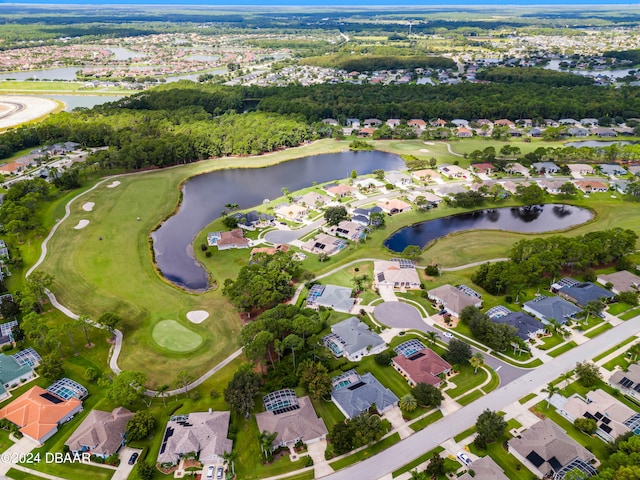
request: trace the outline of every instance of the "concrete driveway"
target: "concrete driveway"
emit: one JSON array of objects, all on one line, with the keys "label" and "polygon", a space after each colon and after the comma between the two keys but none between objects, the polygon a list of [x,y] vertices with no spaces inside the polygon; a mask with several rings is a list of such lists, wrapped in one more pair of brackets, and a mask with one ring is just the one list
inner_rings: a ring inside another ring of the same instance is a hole
[{"label": "concrete driveway", "polygon": [[124,446],[119,452],[120,464],[112,477],[112,480],[126,480],[129,476],[135,465],[129,465],[128,461],[132,454],[135,452],[141,453],[142,449],[135,449],[130,447]]},{"label": "concrete driveway", "polygon": [[327,444],[327,441],[323,439],[312,443],[307,444],[307,450],[314,463],[314,468],[315,478],[319,478],[333,473],[334,471],[325,458],[325,452]]},{"label": "concrete driveway", "polygon": [[410,435],[414,433],[413,431],[404,420],[400,407],[396,405],[386,412],[384,413],[383,418],[387,419],[391,424],[393,429],[397,430],[400,437],[402,439],[409,437]]},{"label": "concrete driveway", "polygon": [[[8,459],[18,458],[22,455],[29,453],[39,445],[33,440],[25,436],[16,442],[1,454]],[[0,477],[5,474],[14,466],[14,462],[0,462]]]}]

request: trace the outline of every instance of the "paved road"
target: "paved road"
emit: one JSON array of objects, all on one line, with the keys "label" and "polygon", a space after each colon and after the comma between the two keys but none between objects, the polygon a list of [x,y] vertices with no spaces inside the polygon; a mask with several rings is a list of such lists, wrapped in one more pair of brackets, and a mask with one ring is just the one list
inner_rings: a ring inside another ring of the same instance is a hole
[{"label": "paved road", "polygon": [[[414,306],[401,302],[385,302],[375,307],[374,312],[376,319],[385,325],[395,328],[406,328],[415,329],[424,332],[433,331],[439,334],[439,339],[445,343],[449,343],[450,339],[444,336],[442,331],[425,323],[419,312]],[[479,352],[483,354],[485,364],[494,369],[500,378],[500,385],[506,385],[526,374],[530,370],[524,368],[516,367],[485,352],[472,347],[472,353]]]},{"label": "paved road", "polygon": [[569,351],[544,365],[530,371],[516,380],[490,393],[376,455],[359,463],[323,478],[330,480],[377,479],[383,477],[444,442],[454,434],[461,432],[473,425],[481,412],[487,408],[497,412],[529,393],[544,386],[561,374],[574,368],[575,363],[588,360],[616,345],[623,339],[631,337],[640,331],[640,315],[603,333],[595,338]]}]

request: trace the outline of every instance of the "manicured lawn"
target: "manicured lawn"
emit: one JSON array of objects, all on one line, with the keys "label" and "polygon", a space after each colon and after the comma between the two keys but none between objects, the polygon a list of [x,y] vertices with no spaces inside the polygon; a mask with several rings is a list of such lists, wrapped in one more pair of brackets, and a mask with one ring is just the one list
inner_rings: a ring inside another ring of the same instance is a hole
[{"label": "manicured lawn", "polygon": [[508,434],[499,440],[488,445],[486,449],[482,450],[476,448],[474,444],[470,444],[469,448],[472,453],[481,457],[488,455],[502,468],[508,478],[522,480],[532,480],[536,478],[531,472],[514,457],[508,453],[505,447],[505,442],[512,437]]},{"label": "manicured lawn", "polygon": [[459,442],[475,433],[476,429],[475,425],[457,435],[453,437],[455,442]]},{"label": "manicured lawn", "polygon": [[328,430],[331,431],[334,425],[340,422],[344,422],[345,417],[331,400],[317,399],[311,398],[315,410],[318,416],[323,419]]},{"label": "manicured lawn", "polygon": [[636,308],[634,308],[634,309],[624,313],[618,317],[623,320],[629,320],[639,315],[640,315],[640,307]]},{"label": "manicured lawn", "polygon": [[424,298],[422,295],[422,291],[409,291],[407,292],[397,293],[396,296],[410,300],[417,303],[424,308],[429,315],[437,314],[437,311],[432,305],[428,298]]},{"label": "manicured lawn", "polygon": [[394,433],[380,441],[358,452],[329,464],[335,471],[371,457],[397,443],[400,441],[400,437],[398,433]]},{"label": "manicured lawn", "polygon": [[627,311],[632,308],[632,305],[627,304],[623,302],[618,302],[608,306],[607,312],[612,315],[617,316],[618,316],[622,313]]},{"label": "manicured lawn", "polygon": [[438,410],[433,413],[411,424],[410,423],[410,428],[415,431],[418,431],[435,422],[443,417],[442,411]]},{"label": "manicured lawn", "polygon": [[463,365],[458,374],[450,378],[449,383],[455,384],[455,388],[448,389],[446,392],[450,397],[455,398],[467,392],[473,388],[478,386],[485,382],[490,377],[484,369],[478,369],[478,372],[474,374],[474,368],[468,365]]},{"label": "manicured lawn", "polygon": [[631,337],[611,348],[599,355],[593,358],[593,361],[596,362],[602,359],[621,348],[630,343],[632,343],[635,339],[635,337]]},{"label": "manicured lawn", "polygon": [[585,333],[584,335],[589,338],[592,338],[614,327],[611,324],[607,323],[603,323],[603,324],[596,328]]},{"label": "manicured lawn", "polygon": [[498,375],[493,369],[489,369],[491,380],[485,385],[480,389],[486,394],[489,393],[499,387],[500,381],[500,379]]},{"label": "manicured lawn", "polygon": [[9,432],[5,430],[1,429],[0,430],[0,453],[5,451],[8,448],[13,445],[13,443],[9,438]]},{"label": "manicured lawn", "polygon": [[559,345],[566,340],[560,335],[555,334],[553,335],[542,338],[542,345],[537,347],[541,350],[548,350]]},{"label": "manicured lawn", "polygon": [[577,346],[577,345],[574,341],[570,341],[565,344],[548,353],[548,355],[555,358],[556,357],[564,353]]},{"label": "manicured lawn", "polygon": [[536,395],[535,393],[531,393],[527,395],[519,400],[520,405],[521,404],[524,404],[533,398],[537,396]]},{"label": "manicured lawn", "polygon": [[408,472],[425,462],[432,458],[433,454],[442,452],[445,449],[441,447],[436,447],[436,448],[418,457],[412,461],[396,471],[392,472],[392,477],[394,478],[406,472]]},{"label": "manicured lawn", "polygon": [[463,406],[467,405],[471,403],[479,398],[480,398],[485,394],[480,390],[476,390],[461,398],[456,400],[459,404]]},{"label": "manicured lawn", "polygon": [[163,348],[167,350],[184,353],[195,350],[202,342],[201,336],[174,320],[164,320],[157,323],[153,328],[152,337],[155,342]]}]

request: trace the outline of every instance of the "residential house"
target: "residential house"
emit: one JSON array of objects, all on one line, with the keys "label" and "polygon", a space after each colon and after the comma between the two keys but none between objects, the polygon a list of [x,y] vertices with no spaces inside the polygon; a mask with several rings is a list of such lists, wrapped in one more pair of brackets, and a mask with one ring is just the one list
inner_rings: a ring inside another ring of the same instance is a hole
[{"label": "residential house", "polygon": [[627,371],[617,370],[608,379],[608,384],[617,389],[623,394],[634,398],[640,402],[640,363],[633,363],[628,366]]},{"label": "residential house", "polygon": [[111,455],[117,453],[120,448],[125,444],[125,435],[128,421],[133,417],[134,413],[123,407],[118,407],[111,412],[96,410],[90,412],[67,440],[65,444],[73,454],[86,452],[105,459]]},{"label": "residential house", "polygon": [[[13,345],[14,340],[13,337],[13,330],[18,324],[17,320],[14,320],[0,324],[0,349],[6,345]],[[0,305],[2,303],[0,300]]]},{"label": "residential house", "polygon": [[505,127],[503,126],[509,127],[511,128],[515,126],[514,122],[511,121],[507,119],[499,119],[493,122],[494,126],[498,126]]},{"label": "residential house", "polygon": [[431,207],[435,207],[442,202],[442,198],[430,192],[426,191],[412,191],[406,195],[407,199],[415,204],[419,198],[423,198]]},{"label": "residential house", "polygon": [[559,122],[552,119],[544,119],[545,126],[549,127],[553,127],[555,128],[559,126],[560,125]]},{"label": "residential house", "polygon": [[332,235],[340,237],[346,238],[352,241],[358,241],[365,236],[365,227],[360,223],[355,222],[351,221],[343,220],[337,225],[326,228],[326,232]]},{"label": "residential house", "polygon": [[612,176],[622,176],[628,173],[626,169],[616,164],[599,164],[598,167],[603,175]]},{"label": "residential house", "polygon": [[332,201],[330,197],[320,194],[316,192],[309,192],[297,198],[296,203],[302,206],[310,207],[315,208],[319,208],[324,206]]},{"label": "residential house", "polygon": [[250,264],[256,254],[273,255],[280,251],[285,252],[289,251],[290,246],[287,244],[274,244],[274,247],[255,247],[251,249],[250,256]]},{"label": "residential house", "polygon": [[564,119],[559,119],[558,124],[560,125],[575,126],[579,126],[580,124],[581,123],[576,120],[571,118],[562,118]]},{"label": "residential house", "polygon": [[381,200],[377,205],[386,213],[393,215],[400,213],[406,212],[411,210],[411,205],[397,198],[392,198],[394,199]]},{"label": "residential house", "polygon": [[[400,354],[392,359],[392,365],[407,381],[409,385],[413,387],[419,383],[425,383],[437,387],[441,385],[442,381],[440,375],[445,375],[451,371],[451,365],[429,348],[424,348],[415,352],[409,350],[404,354]],[[402,344],[396,347],[401,349]]]},{"label": "residential house", "polygon": [[597,422],[596,435],[608,442],[614,442],[617,437],[632,432],[636,434],[640,433],[640,414],[635,411],[601,389],[597,389],[588,392],[584,398],[576,394],[572,395],[563,405],[558,407],[557,411],[572,423],[579,418],[588,418]]},{"label": "residential house", "polygon": [[328,255],[336,254],[346,247],[347,243],[343,240],[323,233],[319,233],[313,238],[308,240],[302,244],[300,248],[305,251],[316,254],[324,253]]},{"label": "residential house", "polygon": [[370,118],[364,120],[364,127],[367,128],[373,128],[378,127],[382,125],[382,121],[376,118]]},{"label": "residential house", "polygon": [[393,129],[394,128],[395,128],[401,124],[401,120],[399,119],[389,119],[386,121],[386,125]]},{"label": "residential house", "polygon": [[35,386],[0,410],[0,419],[6,419],[18,426],[22,434],[41,444],[43,443],[57,432],[58,426],[70,420],[76,414],[82,410],[82,401],[74,397],[65,399],[53,393],[38,386]]},{"label": "residential house", "polygon": [[544,296],[539,296],[533,300],[526,302],[523,306],[524,311],[531,314],[540,320],[545,324],[549,324],[552,319],[557,321],[558,323],[563,324],[570,319],[573,319],[576,315],[582,311],[579,307],[559,297],[555,296],[548,297]]},{"label": "residential house", "polygon": [[231,454],[233,443],[228,437],[230,415],[230,411],[209,411],[207,412],[194,412],[181,415],[171,416],[167,423],[157,460],[158,463],[168,465],[177,465],[183,455],[194,452],[198,455],[199,460],[202,464],[213,463],[223,463],[225,454]]},{"label": "residential house", "polygon": [[508,192],[515,195],[517,192],[517,188],[519,185],[526,186],[528,185],[528,182],[516,183],[512,181],[503,181],[505,182],[500,182],[503,188]]},{"label": "residential house", "polygon": [[475,173],[480,174],[484,174],[489,175],[494,172],[494,166],[490,163],[479,163],[477,164],[472,164],[470,165],[469,170]]},{"label": "residential house", "polygon": [[469,123],[468,120],[456,118],[456,119],[451,120],[451,123],[457,127],[460,128],[467,128],[469,127]]},{"label": "residential house", "polygon": [[248,230],[252,231],[258,228],[264,228],[273,224],[275,217],[271,215],[254,210],[249,212],[237,212],[232,214],[232,217],[236,218],[239,227]]},{"label": "residential house", "polygon": [[574,469],[579,469],[587,478],[598,473],[592,464],[595,460],[594,455],[568,436],[565,431],[551,420],[547,418],[533,425],[518,437],[508,440],[508,451],[514,456],[539,478],[547,477],[559,480],[564,478],[564,474]]},{"label": "residential house", "polygon": [[359,223],[365,226],[371,224],[374,226],[378,226],[373,224],[371,219],[371,215],[375,213],[384,213],[381,207],[375,206],[370,208],[357,208],[352,211],[352,216],[351,221],[354,222]]},{"label": "residential house", "polygon": [[420,289],[420,279],[414,263],[408,260],[401,259],[397,260],[374,260],[374,269],[373,282],[374,288],[387,287],[402,290],[415,290]]},{"label": "residential house", "polygon": [[585,126],[586,127],[597,127],[599,124],[599,120],[595,118],[584,118],[580,120],[581,125]]},{"label": "residential house", "polygon": [[309,213],[308,207],[300,205],[292,204],[281,204],[274,207],[274,212],[277,217],[296,222],[301,222],[305,216]]},{"label": "residential house", "polygon": [[431,121],[430,120],[430,125],[434,127],[440,127],[442,128],[447,126],[447,122],[444,120],[439,118]]},{"label": "residential house", "polygon": [[400,188],[412,183],[411,177],[399,171],[394,170],[386,172],[384,177],[386,182]]},{"label": "residential house", "polygon": [[619,193],[625,195],[627,192],[628,187],[630,182],[627,180],[611,180],[610,185]]},{"label": "residential house", "polygon": [[454,316],[459,317],[460,313],[465,307],[472,306],[480,308],[482,304],[482,299],[468,293],[451,285],[447,284],[428,291],[428,298],[438,303],[442,309]]},{"label": "residential house", "polygon": [[580,282],[567,276],[551,286],[551,290],[562,297],[575,303],[579,306],[583,307],[592,301],[609,301],[613,300],[614,296],[613,292],[596,285],[591,282]]},{"label": "residential house", "polygon": [[468,191],[461,185],[457,185],[439,185],[433,189],[435,193],[440,196],[453,196],[458,193],[465,193]]},{"label": "residential house", "polygon": [[427,182],[431,181],[438,182],[442,181],[442,176],[434,170],[430,169],[422,169],[424,170],[419,170],[411,172],[411,176],[419,181],[423,181]]},{"label": "residential house", "polygon": [[550,194],[556,195],[561,193],[561,188],[566,182],[554,180],[538,180],[537,183],[539,187],[545,190]]},{"label": "residential house", "polygon": [[361,128],[358,132],[358,137],[371,137],[376,130],[376,128],[370,127],[363,127],[365,128]]},{"label": "residential house", "polygon": [[604,138],[615,137],[617,136],[617,132],[610,128],[598,127],[591,129],[591,133],[598,136],[599,137]]},{"label": "residential house", "polygon": [[308,396],[298,398],[294,390],[285,389],[269,393],[262,399],[266,411],[255,415],[259,432],[278,433],[272,444],[273,449],[280,447],[292,447],[299,442],[311,444],[326,438],[328,431],[322,419],[318,417]]},{"label": "residential house", "polygon": [[331,327],[331,333],[323,337],[323,343],[337,357],[345,356],[350,361],[359,361],[362,357],[379,353],[387,348],[385,341],[376,333],[371,331],[368,325],[361,321],[356,317],[351,317],[336,324]]},{"label": "residential house", "polygon": [[399,400],[397,396],[389,389],[385,387],[369,372],[362,375],[357,374],[355,370],[349,370],[343,374],[332,379],[333,389],[331,393],[332,400],[345,417],[350,419],[359,415],[367,411],[374,406],[380,415],[398,404]]},{"label": "residential house", "polygon": [[561,170],[555,163],[551,162],[537,162],[532,164],[532,168],[535,172],[540,173],[548,173],[552,174],[557,173]]},{"label": "residential house", "polygon": [[485,125],[491,128],[493,127],[493,123],[491,120],[487,119],[478,119],[476,122],[479,127],[485,126]]},{"label": "residential house", "polygon": [[423,131],[424,130],[426,129],[426,123],[424,120],[420,119],[410,119],[407,123],[408,127],[413,127]]},{"label": "residential house", "polygon": [[594,170],[592,166],[587,164],[581,164],[577,163],[579,164],[567,164],[567,166],[572,174],[585,175],[590,175],[594,173]]},{"label": "residential house", "polygon": [[336,198],[340,198],[351,195],[357,191],[354,187],[344,184],[334,184],[330,185],[324,186],[324,190],[332,197]]},{"label": "residential house", "polygon": [[332,285],[323,285],[317,284],[312,286],[307,297],[306,307],[317,310],[320,307],[330,308],[336,311],[348,313],[351,311],[355,303],[355,299],[351,297],[353,292],[351,288]]},{"label": "residential house", "polygon": [[640,176],[640,165],[632,165],[628,166],[628,172],[636,176]]},{"label": "residential house", "polygon": [[326,118],[321,121],[322,123],[334,126],[338,126],[339,124],[339,123],[336,119],[330,118]]},{"label": "residential house", "polygon": [[505,168],[505,172],[509,174],[514,175],[518,174],[520,175],[529,176],[529,169],[526,167],[517,162],[515,162],[508,164]]},{"label": "residential house", "polygon": [[32,365],[26,364],[21,364],[12,356],[8,356],[4,354],[0,354],[0,400],[1,400],[10,396],[9,391],[19,386],[35,377],[34,368]]},{"label": "residential house", "polygon": [[469,171],[466,170],[456,165],[441,164],[436,168],[440,174],[445,176],[449,178],[459,178],[468,179],[470,176]]},{"label": "residential house", "polygon": [[640,277],[625,270],[624,271],[620,271],[610,274],[605,274],[597,276],[597,282],[603,285],[611,284],[612,285],[611,289],[614,294],[618,294],[622,292],[628,292],[626,291],[637,292],[640,288]]},{"label": "residential house", "polygon": [[[476,460],[469,466],[469,471],[458,477],[458,480],[509,480],[502,469],[491,457],[487,455]],[[473,475],[469,472],[472,471]]]},{"label": "residential house", "polygon": [[567,133],[569,136],[576,137],[585,137],[589,136],[589,130],[586,129],[581,127],[575,127],[575,126],[567,129]]},{"label": "residential house", "polygon": [[543,132],[544,131],[540,128],[536,127],[532,128],[528,131],[529,136],[533,137],[534,138],[538,138],[542,136]]},{"label": "residential house", "polygon": [[599,181],[593,180],[584,180],[582,181],[575,181],[574,183],[577,188],[586,194],[597,192],[601,192],[603,193],[608,192],[609,186],[605,183]]},{"label": "residential house", "polygon": [[519,130],[515,128],[510,128],[508,131],[508,135],[512,137],[520,137],[522,136],[522,132]]},{"label": "residential house", "polygon": [[463,127],[459,127],[457,130],[456,135],[460,138],[469,138],[473,137],[473,132],[471,129]]},{"label": "residential house", "polygon": [[384,182],[378,180],[374,178],[360,178],[362,179],[357,179],[353,181],[352,186],[360,190],[370,190],[383,188],[385,186]]},{"label": "residential house", "polygon": [[359,129],[361,125],[360,120],[356,118],[347,118],[345,122],[345,125],[354,129]]},{"label": "residential house", "polygon": [[543,334],[545,329],[543,324],[534,318],[522,312],[511,312],[506,315],[496,318],[492,318],[492,322],[500,324],[505,324],[514,327],[516,331],[516,334],[520,339],[525,340],[534,339],[539,335]]},{"label": "residential house", "polygon": [[228,231],[216,232],[208,234],[208,239],[209,245],[217,246],[218,250],[225,250],[235,248],[248,248],[250,245],[250,240],[244,237],[244,231],[239,228]]}]

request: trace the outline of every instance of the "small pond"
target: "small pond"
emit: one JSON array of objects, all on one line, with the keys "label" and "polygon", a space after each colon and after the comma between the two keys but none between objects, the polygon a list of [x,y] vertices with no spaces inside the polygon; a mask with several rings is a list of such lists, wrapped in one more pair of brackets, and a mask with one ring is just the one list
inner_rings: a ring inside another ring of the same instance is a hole
[{"label": "small pond", "polygon": [[625,145],[629,145],[635,142],[623,141],[604,141],[588,140],[586,141],[581,141],[569,142],[565,143],[565,147],[572,147],[579,148],[583,147],[596,148],[602,148],[610,146],[616,144],[620,146]]},{"label": "small pond", "polygon": [[482,210],[425,221],[400,229],[385,240],[384,245],[394,252],[401,252],[409,245],[417,245],[423,248],[433,241],[452,233],[479,229],[492,230],[501,230],[522,233],[542,233],[566,229],[589,221],[592,217],[592,212],[587,209],[563,204],[546,204],[532,207],[510,207]]}]

